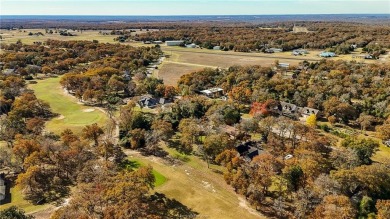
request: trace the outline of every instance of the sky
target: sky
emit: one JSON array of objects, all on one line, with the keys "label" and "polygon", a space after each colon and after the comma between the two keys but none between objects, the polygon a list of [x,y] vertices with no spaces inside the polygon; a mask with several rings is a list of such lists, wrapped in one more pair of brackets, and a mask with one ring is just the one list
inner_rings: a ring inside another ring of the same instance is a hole
[{"label": "sky", "polygon": [[260,15],[303,14],[390,14],[390,0],[285,0],[182,0],[115,0],[111,1],[107,0],[11,0],[0,0],[0,15],[129,15],[228,15]]}]

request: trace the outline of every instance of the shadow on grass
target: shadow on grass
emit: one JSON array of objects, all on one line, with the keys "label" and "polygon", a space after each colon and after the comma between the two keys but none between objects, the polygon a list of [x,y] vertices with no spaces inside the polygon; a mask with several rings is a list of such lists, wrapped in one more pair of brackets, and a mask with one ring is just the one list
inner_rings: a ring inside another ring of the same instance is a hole
[{"label": "shadow on grass", "polygon": [[179,140],[175,139],[170,139],[168,142],[167,146],[171,148],[173,148],[177,150],[178,152],[188,155],[190,155],[192,151],[192,149],[183,147],[183,145],[181,145]]},{"label": "shadow on grass", "polygon": [[128,160],[124,160],[120,165],[121,168],[124,169],[128,170],[133,171],[139,168],[142,165],[139,162],[135,161]]},{"label": "shadow on grass", "polygon": [[192,210],[178,201],[174,199],[170,199],[163,194],[157,192],[151,196],[151,201],[153,204],[152,208],[155,212],[154,213],[158,215],[162,216],[162,218],[170,218],[175,219],[190,218],[188,219],[196,218],[199,213]]}]

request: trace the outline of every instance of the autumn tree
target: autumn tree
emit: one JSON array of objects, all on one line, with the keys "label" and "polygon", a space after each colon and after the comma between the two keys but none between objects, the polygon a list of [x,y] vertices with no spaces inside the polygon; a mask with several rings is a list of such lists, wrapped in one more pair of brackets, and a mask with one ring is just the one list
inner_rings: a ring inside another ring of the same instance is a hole
[{"label": "autumn tree", "polygon": [[390,218],[390,201],[388,200],[378,200],[375,206],[378,212],[377,213],[377,218],[380,219],[385,219]]},{"label": "autumn tree", "polygon": [[312,212],[311,218],[322,218],[326,219],[341,218],[355,218],[356,216],[356,211],[348,197],[344,196],[336,195],[329,195],[324,198],[322,203],[316,207],[316,208],[313,213]]},{"label": "autumn tree", "polygon": [[95,123],[94,124],[85,126],[82,130],[82,136],[84,139],[93,140],[95,146],[98,146],[98,141],[100,136],[104,134],[104,132],[102,128],[100,127]]},{"label": "autumn tree", "polygon": [[316,126],[317,121],[316,121],[317,119],[315,114],[311,114],[311,115],[307,117],[306,122],[306,124],[310,127],[315,128]]},{"label": "autumn tree", "polygon": [[213,135],[206,136],[206,137],[203,143],[203,151],[205,156],[204,156],[208,164],[209,164],[209,158],[211,158],[211,160],[214,160],[218,154],[219,154],[224,150],[232,146],[232,142],[230,140],[228,135],[222,134],[211,134]]},{"label": "autumn tree", "polygon": [[362,164],[371,164],[372,160],[371,159],[372,155],[378,150],[379,146],[378,142],[375,141],[371,139],[366,139],[360,138],[362,139],[356,138],[348,137],[341,143],[343,147],[350,148],[356,151],[357,154]]}]

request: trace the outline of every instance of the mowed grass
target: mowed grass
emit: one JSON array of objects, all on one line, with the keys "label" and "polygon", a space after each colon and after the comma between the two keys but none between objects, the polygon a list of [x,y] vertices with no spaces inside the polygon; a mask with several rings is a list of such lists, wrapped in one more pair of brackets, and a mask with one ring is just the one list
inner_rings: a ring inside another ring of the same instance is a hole
[{"label": "mowed grass", "polygon": [[[206,163],[193,155],[188,156],[189,160],[181,165],[170,165],[158,158],[152,157],[144,157],[138,153],[130,153],[129,160],[140,162],[145,165],[151,165],[154,170],[162,174],[167,180],[161,185],[156,187],[155,191],[164,194],[171,199],[175,199],[195,212],[199,213],[198,218],[222,218],[227,219],[234,218],[266,218],[253,210],[248,210],[242,199],[240,200],[231,187],[225,183],[223,176],[219,171],[215,169],[214,165],[211,166],[212,169],[208,169]],[[173,149],[170,153],[179,153]]]},{"label": "mowed grass", "polygon": [[[126,169],[136,170],[137,169],[142,166],[146,166],[145,165],[140,159],[130,159],[132,160],[128,160],[123,164]],[[167,178],[163,175],[157,171],[153,169],[153,171],[152,172],[155,178],[155,181],[154,186],[157,187],[163,185],[167,180]]]},{"label": "mowed grass", "polygon": [[48,121],[46,125],[46,129],[55,133],[60,134],[63,130],[68,128],[72,130],[75,134],[80,134],[83,127],[95,123],[103,127],[107,120],[107,116],[102,112],[96,108],[85,106],[76,102],[76,99],[66,94],[59,83],[60,77],[55,78],[51,78],[37,81],[39,83],[28,85],[35,93],[38,98],[48,102],[53,112],[59,114],[59,116]]},{"label": "mowed grass", "polygon": [[10,193],[11,191],[11,202],[6,204],[0,205],[0,210],[3,210],[8,208],[12,206],[16,206],[22,209],[27,213],[31,214],[32,213],[42,211],[52,206],[50,204],[40,205],[34,205],[29,202],[28,201],[23,199],[23,195],[21,191],[18,187],[12,187]]}]

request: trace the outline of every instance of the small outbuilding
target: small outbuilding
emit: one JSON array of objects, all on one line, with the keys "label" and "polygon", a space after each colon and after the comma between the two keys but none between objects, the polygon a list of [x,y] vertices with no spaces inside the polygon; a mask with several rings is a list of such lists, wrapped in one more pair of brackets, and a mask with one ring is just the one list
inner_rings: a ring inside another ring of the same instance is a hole
[{"label": "small outbuilding", "polygon": [[185,42],[181,40],[177,40],[179,41],[166,41],[166,45],[169,46],[179,46]]},{"label": "small outbuilding", "polygon": [[218,88],[213,88],[200,91],[200,93],[208,97],[213,98],[218,98],[223,96],[224,94],[223,95],[223,90],[224,89],[216,87]]},{"label": "small outbuilding", "polygon": [[327,58],[330,57],[334,57],[337,55],[333,52],[327,52],[325,51],[321,53],[318,55],[321,57]]}]

